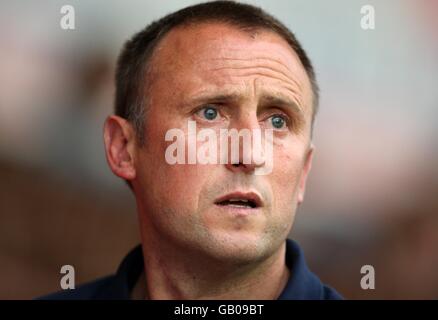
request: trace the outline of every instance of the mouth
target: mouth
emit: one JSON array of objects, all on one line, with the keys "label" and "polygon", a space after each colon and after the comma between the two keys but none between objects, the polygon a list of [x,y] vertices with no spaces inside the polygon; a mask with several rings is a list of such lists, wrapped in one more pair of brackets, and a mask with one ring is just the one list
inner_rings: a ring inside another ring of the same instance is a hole
[{"label": "mouth", "polygon": [[256,209],[262,207],[263,203],[260,196],[256,193],[252,192],[235,192],[228,194],[219,198],[214,203],[219,206],[243,209]]}]

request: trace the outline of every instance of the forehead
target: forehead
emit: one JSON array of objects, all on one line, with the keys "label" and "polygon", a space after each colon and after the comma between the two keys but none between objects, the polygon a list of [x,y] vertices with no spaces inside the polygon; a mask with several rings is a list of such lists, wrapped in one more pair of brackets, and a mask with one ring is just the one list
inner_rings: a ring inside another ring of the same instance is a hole
[{"label": "forehead", "polygon": [[307,75],[297,55],[285,40],[275,33],[267,30],[259,30],[243,31],[236,27],[222,23],[202,23],[178,28],[172,30],[163,38],[154,52],[151,63],[152,67],[151,74],[154,82],[165,82],[169,86],[173,85],[180,89],[176,92],[208,86],[220,86],[233,85],[242,80],[241,75],[257,75],[264,79],[275,80],[286,88],[291,87],[296,96],[300,96],[301,104],[311,105],[311,86]]}]

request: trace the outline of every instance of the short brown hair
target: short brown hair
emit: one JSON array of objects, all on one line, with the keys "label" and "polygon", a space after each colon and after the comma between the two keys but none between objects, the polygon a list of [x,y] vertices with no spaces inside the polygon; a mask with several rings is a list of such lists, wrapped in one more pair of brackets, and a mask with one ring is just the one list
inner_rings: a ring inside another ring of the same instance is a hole
[{"label": "short brown hair", "polygon": [[263,29],[274,32],[286,40],[298,56],[311,82],[313,94],[313,108],[312,123],[318,108],[319,98],[319,91],[311,61],[291,31],[274,17],[257,7],[232,1],[213,1],[190,6],[167,15],[160,19],[153,22],[141,31],[136,34],[124,45],[117,62],[116,77],[115,113],[131,122],[136,130],[136,134],[140,143],[144,144],[144,121],[147,93],[147,89],[150,85],[146,76],[149,64],[154,50],[160,41],[171,30],[180,26],[205,22],[223,22],[237,27],[243,30]]}]

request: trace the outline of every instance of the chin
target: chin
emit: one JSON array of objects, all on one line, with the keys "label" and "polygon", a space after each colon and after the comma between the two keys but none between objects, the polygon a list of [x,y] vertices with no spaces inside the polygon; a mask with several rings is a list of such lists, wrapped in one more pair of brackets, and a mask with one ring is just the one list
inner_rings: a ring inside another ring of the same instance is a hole
[{"label": "chin", "polygon": [[217,259],[221,261],[226,261],[234,263],[249,263],[261,260],[269,256],[274,252],[276,248],[270,239],[264,239],[259,235],[249,234],[243,235],[236,232],[223,234],[215,235],[211,244],[203,247],[212,255]]}]

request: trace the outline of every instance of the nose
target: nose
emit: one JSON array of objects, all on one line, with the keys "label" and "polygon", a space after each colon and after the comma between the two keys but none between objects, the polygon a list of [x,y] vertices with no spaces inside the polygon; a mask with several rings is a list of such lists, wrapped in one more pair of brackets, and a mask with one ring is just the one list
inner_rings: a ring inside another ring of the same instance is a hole
[{"label": "nose", "polygon": [[239,118],[232,122],[228,132],[228,153],[228,157],[225,166],[227,169],[234,173],[242,172],[243,173],[252,173],[259,167],[263,166],[264,162],[254,160],[259,159],[259,155],[254,156],[256,152],[260,152],[260,148],[262,143],[262,138],[260,125],[256,113],[253,113],[242,114]]}]

